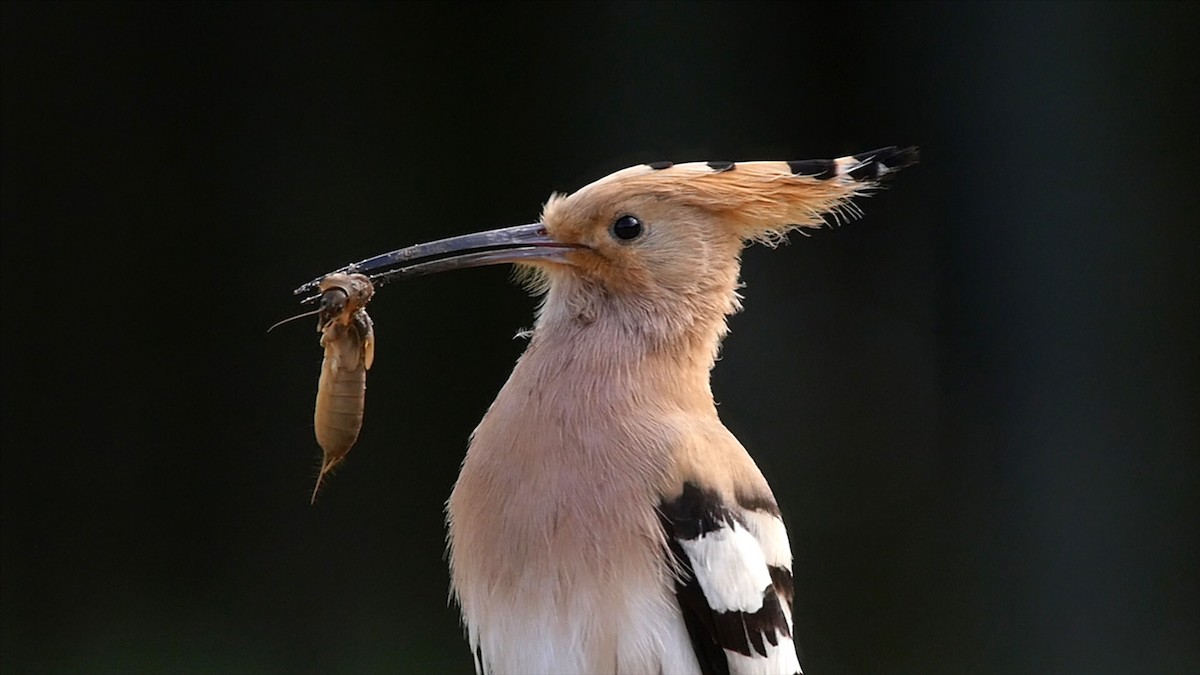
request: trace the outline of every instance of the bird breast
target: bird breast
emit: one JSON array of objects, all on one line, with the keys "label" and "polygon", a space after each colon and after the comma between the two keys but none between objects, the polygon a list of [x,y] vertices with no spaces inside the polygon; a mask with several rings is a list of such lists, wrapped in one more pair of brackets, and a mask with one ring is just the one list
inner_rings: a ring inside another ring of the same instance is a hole
[{"label": "bird breast", "polygon": [[[673,580],[657,510],[660,489],[670,469],[670,449],[675,442],[670,411],[658,409],[625,374],[587,360],[587,352],[545,353],[535,339],[475,432],[448,507],[453,584],[475,652],[495,672],[595,672],[600,671],[653,672],[663,663],[663,631],[683,631],[671,594]],[[686,634],[679,633],[671,663],[690,658]]]}]

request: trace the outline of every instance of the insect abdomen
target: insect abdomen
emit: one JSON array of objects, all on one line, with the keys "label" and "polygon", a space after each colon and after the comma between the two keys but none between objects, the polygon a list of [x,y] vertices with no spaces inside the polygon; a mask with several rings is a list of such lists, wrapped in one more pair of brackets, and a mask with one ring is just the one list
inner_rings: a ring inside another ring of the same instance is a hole
[{"label": "insect abdomen", "polygon": [[363,354],[365,336],[358,335],[357,327],[332,324],[322,341],[326,351],[319,382],[314,417],[314,424],[317,440],[326,454],[325,470],[343,458],[355,442],[361,428],[365,401],[366,366]]}]

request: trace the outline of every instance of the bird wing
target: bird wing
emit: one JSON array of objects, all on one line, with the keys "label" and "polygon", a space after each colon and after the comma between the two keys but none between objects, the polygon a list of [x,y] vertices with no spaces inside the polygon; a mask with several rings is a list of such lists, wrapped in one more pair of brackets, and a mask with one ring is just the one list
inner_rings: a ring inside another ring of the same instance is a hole
[{"label": "bird wing", "polygon": [[790,546],[778,509],[773,500],[759,499],[731,503],[713,491],[688,481],[678,497],[660,503],[659,514],[676,570],[675,592],[692,645],[703,675],[796,674],[802,672],[792,638],[792,609],[793,589]]}]

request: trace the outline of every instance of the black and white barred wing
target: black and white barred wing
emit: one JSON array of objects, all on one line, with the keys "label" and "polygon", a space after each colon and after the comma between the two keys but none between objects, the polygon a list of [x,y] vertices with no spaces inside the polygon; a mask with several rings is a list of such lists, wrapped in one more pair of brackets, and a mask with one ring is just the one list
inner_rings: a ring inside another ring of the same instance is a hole
[{"label": "black and white barred wing", "polygon": [[792,598],[791,554],[786,531],[774,501],[760,500],[748,501],[743,505],[726,503],[718,494],[687,482],[680,497],[660,504],[660,516],[678,571],[675,588],[687,631],[704,675],[717,674],[744,675],[789,675],[802,672],[792,636]]}]

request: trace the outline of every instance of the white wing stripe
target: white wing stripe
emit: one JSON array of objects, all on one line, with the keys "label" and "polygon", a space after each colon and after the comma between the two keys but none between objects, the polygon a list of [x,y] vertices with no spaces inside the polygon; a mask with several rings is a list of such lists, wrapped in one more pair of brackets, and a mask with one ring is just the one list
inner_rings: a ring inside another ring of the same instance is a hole
[{"label": "white wing stripe", "polygon": [[773,675],[802,673],[796,651],[792,639],[780,636],[779,646],[767,645],[767,656],[754,655],[749,657],[730,650],[724,650],[730,667],[729,671],[738,675]]},{"label": "white wing stripe", "polygon": [[749,510],[742,510],[740,515],[751,535],[759,542],[767,565],[784,568],[790,570],[792,563],[792,555],[789,541],[785,526],[780,518],[774,515],[763,511]]},{"label": "white wing stripe", "polygon": [[764,593],[772,584],[762,549],[753,535],[738,523],[733,523],[731,527],[724,527],[702,535],[694,540],[680,540],[680,544],[690,560],[698,583],[712,610],[719,612],[736,611],[754,613],[762,608]]}]

